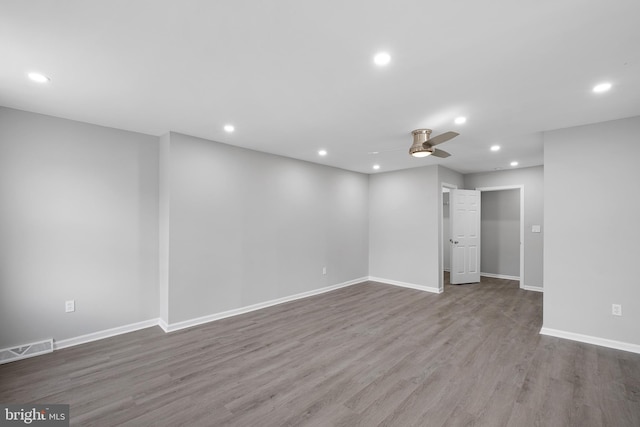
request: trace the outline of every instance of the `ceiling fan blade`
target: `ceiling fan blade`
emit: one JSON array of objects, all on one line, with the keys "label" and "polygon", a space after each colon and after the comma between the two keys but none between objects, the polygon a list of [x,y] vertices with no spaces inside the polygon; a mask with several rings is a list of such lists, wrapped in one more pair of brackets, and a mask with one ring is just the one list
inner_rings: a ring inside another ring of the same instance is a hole
[{"label": "ceiling fan blade", "polygon": [[450,156],[451,155],[447,152],[439,149],[432,149],[434,150],[431,155],[435,157],[444,158],[446,158]]},{"label": "ceiling fan blade", "polygon": [[432,147],[447,141],[459,135],[457,132],[449,131],[429,139],[424,143],[424,146],[428,148],[427,144]]}]

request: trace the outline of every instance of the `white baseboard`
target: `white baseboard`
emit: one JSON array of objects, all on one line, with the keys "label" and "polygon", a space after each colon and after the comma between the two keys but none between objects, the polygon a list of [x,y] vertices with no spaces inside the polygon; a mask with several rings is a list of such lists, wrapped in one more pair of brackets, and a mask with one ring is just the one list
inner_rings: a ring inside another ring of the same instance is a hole
[{"label": "white baseboard", "polygon": [[602,338],[591,336],[565,331],[542,327],[539,334],[550,336],[596,345],[636,353],[640,353],[640,345],[628,343]]},{"label": "white baseboard", "polygon": [[57,350],[69,347],[87,343],[98,340],[151,327],[159,325],[159,320],[157,318],[109,329],[63,340],[54,340],[54,350]]},{"label": "white baseboard", "polygon": [[368,277],[360,277],[346,282],[289,296],[247,306],[218,313],[208,315],[175,323],[160,325],[165,332],[172,332],[183,329],[226,318],[269,307],[280,304],[320,294],[367,281]]},{"label": "white baseboard", "polygon": [[160,318],[158,320],[158,325],[165,333],[169,332],[168,329],[169,328],[168,324],[164,319]]},{"label": "white baseboard", "polygon": [[396,286],[408,288],[433,293],[441,293],[444,291],[437,287],[431,287],[404,282],[388,279],[370,276],[369,275],[368,280]]},{"label": "white baseboard", "polygon": [[157,318],[96,332],[63,340],[54,340],[53,346],[53,350],[58,350],[103,339],[155,326],[159,326],[166,333],[220,319],[237,315],[283,303],[316,295],[367,281],[369,277],[362,277],[353,280],[330,286],[285,297],[231,310],[202,317],[172,324],[168,324],[164,319]]},{"label": "white baseboard", "polygon": [[545,291],[544,290],[542,286],[528,286],[526,285],[522,287],[522,289],[530,291],[541,292],[541,293]]},{"label": "white baseboard", "polygon": [[488,273],[481,272],[480,275],[485,277],[503,279],[519,281],[521,277],[517,276],[514,276],[498,274]]},{"label": "white baseboard", "polygon": [[431,287],[403,282],[375,277],[362,277],[330,286],[301,293],[239,308],[171,324],[162,319],[157,318],[113,328],[63,340],[54,340],[53,349],[58,350],[107,338],[155,326],[159,326],[167,333],[225,318],[238,315],[268,307],[324,293],[360,283],[365,282],[369,280],[402,287],[440,294],[442,290],[436,287]]}]

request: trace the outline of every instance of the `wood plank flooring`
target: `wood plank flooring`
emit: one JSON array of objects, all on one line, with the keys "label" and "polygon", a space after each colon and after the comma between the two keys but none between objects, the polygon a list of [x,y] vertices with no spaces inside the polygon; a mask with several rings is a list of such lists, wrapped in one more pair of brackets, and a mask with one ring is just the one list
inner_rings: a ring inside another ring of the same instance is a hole
[{"label": "wood plank flooring", "polygon": [[84,426],[428,426],[640,426],[640,355],[539,335],[542,318],[542,294],[518,289],[517,282],[484,278],[481,284],[445,287],[445,293],[439,295],[370,282],[169,334],[156,327],[0,366],[0,403],[70,403],[72,425]]}]

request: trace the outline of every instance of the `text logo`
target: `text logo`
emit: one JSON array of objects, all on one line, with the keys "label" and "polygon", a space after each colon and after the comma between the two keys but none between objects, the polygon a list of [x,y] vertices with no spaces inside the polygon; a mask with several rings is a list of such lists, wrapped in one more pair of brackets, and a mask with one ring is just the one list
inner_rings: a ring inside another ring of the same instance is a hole
[{"label": "text logo", "polygon": [[69,427],[69,405],[63,404],[28,404],[23,405],[17,404],[0,404],[0,427],[9,426],[23,426],[28,425],[46,427]]}]

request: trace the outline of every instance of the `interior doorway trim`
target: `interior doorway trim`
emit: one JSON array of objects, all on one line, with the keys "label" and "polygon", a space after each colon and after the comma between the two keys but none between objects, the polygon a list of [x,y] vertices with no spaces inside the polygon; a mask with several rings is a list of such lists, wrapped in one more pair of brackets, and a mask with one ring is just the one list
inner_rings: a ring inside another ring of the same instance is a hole
[{"label": "interior doorway trim", "polygon": [[444,193],[443,189],[458,189],[457,185],[444,182],[441,182],[440,194],[439,199],[440,208],[442,209],[440,213],[439,241],[440,247],[440,264],[439,287],[439,291],[441,294],[444,290],[444,250],[445,250],[443,241],[444,239],[444,218],[444,206],[443,208],[444,199],[443,195]]},{"label": "interior doorway trim", "polygon": [[524,250],[524,226],[525,228],[524,219],[524,185],[508,185],[506,186],[484,187],[476,187],[476,190],[483,192],[486,191],[496,191],[518,189],[520,190],[520,275],[519,286],[521,289],[525,289],[525,285]]}]

